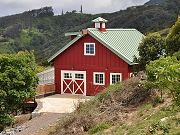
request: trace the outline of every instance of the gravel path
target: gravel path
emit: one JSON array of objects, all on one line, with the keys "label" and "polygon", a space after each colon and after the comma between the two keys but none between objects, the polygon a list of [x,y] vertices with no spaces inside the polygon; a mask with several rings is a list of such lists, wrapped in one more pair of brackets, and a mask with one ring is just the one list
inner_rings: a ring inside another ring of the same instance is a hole
[{"label": "gravel path", "polygon": [[38,131],[48,127],[51,125],[55,124],[59,119],[65,115],[66,114],[50,113],[46,113],[42,114],[42,115],[35,118],[34,118],[26,123],[22,125],[25,129],[24,128],[21,132],[14,134],[17,135],[35,135]]}]

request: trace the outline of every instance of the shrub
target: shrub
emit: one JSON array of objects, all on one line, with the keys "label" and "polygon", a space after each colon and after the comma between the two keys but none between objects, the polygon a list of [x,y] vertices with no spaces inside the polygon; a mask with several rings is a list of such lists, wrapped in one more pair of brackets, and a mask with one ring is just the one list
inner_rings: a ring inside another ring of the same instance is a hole
[{"label": "shrub", "polygon": [[13,116],[8,114],[0,114],[0,131],[1,131],[5,128],[3,127],[9,126],[15,121]]},{"label": "shrub", "polygon": [[173,56],[174,57],[169,57],[163,58],[165,57],[160,58],[159,60],[151,61],[149,65],[147,65],[146,70],[148,83],[151,83],[153,87],[155,87],[160,89],[163,91],[167,89],[168,90],[169,90],[175,101],[180,105],[179,103],[180,101],[180,62],[177,58]]},{"label": "shrub", "polygon": [[38,80],[36,76],[36,67],[35,60],[34,56],[32,52],[20,52],[17,54],[4,54],[0,55],[0,109],[1,115],[0,119],[1,125],[6,126],[10,123],[11,119],[8,114],[12,114],[16,115],[18,111],[22,111],[23,107],[24,100],[27,98],[31,98],[31,97],[35,96],[35,91],[37,84]]},{"label": "shrub", "polygon": [[118,83],[114,85],[111,85],[104,90],[100,93],[98,94],[97,98],[101,103],[104,99],[111,98],[111,96],[114,92],[119,91],[123,90],[122,89],[122,83]]}]

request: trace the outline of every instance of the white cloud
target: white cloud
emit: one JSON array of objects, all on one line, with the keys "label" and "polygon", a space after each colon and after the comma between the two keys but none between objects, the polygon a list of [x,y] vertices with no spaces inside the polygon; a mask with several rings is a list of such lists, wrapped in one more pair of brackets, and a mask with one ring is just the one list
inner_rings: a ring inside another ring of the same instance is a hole
[{"label": "white cloud", "polygon": [[80,5],[83,5],[83,11],[87,13],[94,13],[113,12],[121,10],[119,9],[124,9],[130,6],[138,5],[143,4],[149,0],[0,0],[0,16],[2,16],[19,13],[25,11],[40,8],[46,6],[52,6],[54,9],[56,14],[60,14],[62,9],[64,9],[64,11],[80,10]]}]

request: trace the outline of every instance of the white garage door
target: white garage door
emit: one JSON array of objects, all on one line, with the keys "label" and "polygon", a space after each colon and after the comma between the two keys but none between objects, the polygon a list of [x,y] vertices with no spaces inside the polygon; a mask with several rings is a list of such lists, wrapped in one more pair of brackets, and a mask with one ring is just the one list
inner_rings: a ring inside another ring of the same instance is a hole
[{"label": "white garage door", "polygon": [[61,73],[61,93],[63,94],[67,93],[65,94],[81,95],[86,95],[86,71],[72,71],[62,70]]}]

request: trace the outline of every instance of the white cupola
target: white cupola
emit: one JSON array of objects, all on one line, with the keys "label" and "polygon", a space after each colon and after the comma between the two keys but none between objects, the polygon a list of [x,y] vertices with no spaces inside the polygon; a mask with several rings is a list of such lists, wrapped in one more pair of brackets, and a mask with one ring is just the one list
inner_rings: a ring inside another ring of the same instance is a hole
[{"label": "white cupola", "polygon": [[97,18],[91,21],[94,23],[94,28],[99,29],[100,32],[106,32],[106,24],[108,21],[100,17]]}]

